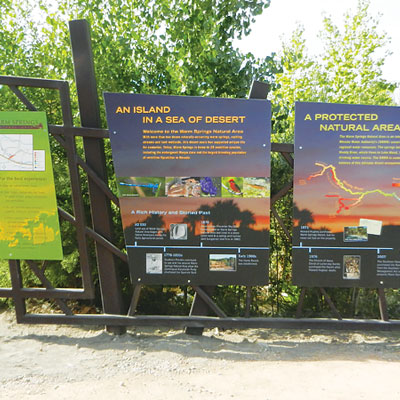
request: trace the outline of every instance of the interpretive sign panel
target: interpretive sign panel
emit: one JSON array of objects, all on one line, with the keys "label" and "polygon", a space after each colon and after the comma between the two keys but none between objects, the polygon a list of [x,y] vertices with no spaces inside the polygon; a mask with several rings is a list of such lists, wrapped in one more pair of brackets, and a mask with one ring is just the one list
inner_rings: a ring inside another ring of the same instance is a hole
[{"label": "interpretive sign panel", "polygon": [[151,284],[230,284],[259,285],[268,283],[270,174],[270,102],[263,100],[226,99],[154,95],[116,94],[104,93],[125,237],[132,281]]},{"label": "interpretive sign panel", "polygon": [[46,118],[45,112],[0,112],[0,259],[24,259],[55,260],[63,258],[55,190]]},{"label": "interpretive sign panel", "polygon": [[293,257],[293,283],[301,286],[362,287],[400,287],[400,108],[395,107],[312,103],[296,103],[295,130],[294,214]]}]

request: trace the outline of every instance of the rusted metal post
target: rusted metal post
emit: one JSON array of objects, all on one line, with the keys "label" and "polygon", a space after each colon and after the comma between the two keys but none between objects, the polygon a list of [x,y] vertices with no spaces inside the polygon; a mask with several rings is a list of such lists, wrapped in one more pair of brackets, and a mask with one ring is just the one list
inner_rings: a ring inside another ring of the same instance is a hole
[{"label": "rusted metal post", "polygon": [[14,302],[16,314],[16,319],[18,323],[24,322],[22,321],[26,313],[26,308],[25,299],[21,296],[22,280],[20,264],[20,260],[9,260],[9,267],[12,286],[12,295]]},{"label": "rusted metal post", "polygon": [[299,300],[296,311],[296,317],[297,319],[301,318],[303,307],[304,300],[306,291],[306,289],[307,288],[303,287],[300,294]]},{"label": "rusted metal post", "polygon": [[[191,309],[189,315],[192,316],[205,316],[209,315],[210,309],[206,302],[205,302],[201,296],[196,292],[193,301]],[[186,334],[191,335],[201,336],[204,330],[204,327],[186,327],[185,332]],[[213,294],[215,290],[215,286],[201,286],[201,288],[209,297]]]},{"label": "rusted metal post", "polygon": [[379,303],[379,307],[381,318],[384,321],[389,321],[389,316],[387,308],[387,303],[385,293],[383,288],[378,288]]},{"label": "rusted metal post", "polygon": [[136,285],[134,288],[130,306],[128,310],[128,316],[134,316],[136,312],[137,305],[139,300],[141,289],[141,285]]},{"label": "rusted metal post", "polygon": [[250,317],[250,312],[252,297],[252,288],[251,286],[247,286],[246,289],[246,300],[245,313],[245,317],[248,318]]},{"label": "rusted metal post", "polygon": [[[75,20],[69,22],[71,44],[73,56],[81,122],[82,127],[101,128],[100,110],[91,44],[89,23],[85,20]],[[102,297],[103,309],[106,314],[123,314],[123,308],[120,284],[113,254],[103,246],[96,243],[96,250],[101,291]],[[112,234],[111,209],[109,199],[90,177],[88,177],[89,194],[90,198],[92,222],[94,230],[110,241]],[[94,138],[84,138],[83,141],[87,165],[107,184],[107,177],[106,164],[103,139]],[[106,330],[118,334],[124,333],[125,327],[108,326]]]}]

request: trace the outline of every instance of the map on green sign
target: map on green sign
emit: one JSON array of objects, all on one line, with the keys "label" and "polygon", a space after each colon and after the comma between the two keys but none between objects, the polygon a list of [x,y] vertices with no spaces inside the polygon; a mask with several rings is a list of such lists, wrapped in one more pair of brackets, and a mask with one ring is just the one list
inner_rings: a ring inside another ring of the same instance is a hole
[{"label": "map on green sign", "polygon": [[53,174],[47,126],[46,115],[42,112],[0,112],[0,258],[7,259],[55,260],[63,258]]}]

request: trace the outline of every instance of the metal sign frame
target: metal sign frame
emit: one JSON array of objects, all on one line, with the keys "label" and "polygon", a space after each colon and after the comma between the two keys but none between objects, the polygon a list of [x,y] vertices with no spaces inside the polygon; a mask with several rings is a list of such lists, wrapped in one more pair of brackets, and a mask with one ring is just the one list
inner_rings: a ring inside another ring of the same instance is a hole
[{"label": "metal sign frame", "polygon": [[[19,323],[42,324],[65,324],[106,325],[109,331],[118,334],[123,333],[127,326],[160,326],[180,328],[186,327],[188,333],[200,334],[204,328],[290,328],[303,329],[307,328],[330,329],[400,330],[400,321],[389,321],[383,289],[379,289],[379,302],[382,320],[343,320],[325,290],[320,288],[321,292],[337,319],[319,318],[300,318],[306,288],[302,289],[296,318],[250,318],[251,287],[247,287],[246,312],[243,318],[228,317],[215,303],[211,297],[213,288],[208,286],[192,286],[196,294],[189,316],[162,316],[134,315],[140,294],[140,286],[134,287],[132,299],[128,312],[124,314],[124,309],[115,258],[121,259],[127,266],[127,255],[112,242],[111,202],[119,206],[118,199],[108,186],[104,149],[104,140],[108,138],[109,130],[101,128],[100,112],[91,46],[89,24],[84,20],[70,21],[70,33],[82,127],[73,126],[69,84],[65,81],[4,76],[0,76],[0,85],[8,86],[29,111],[37,111],[35,107],[23,93],[19,87],[39,88],[58,91],[64,125],[49,125],[49,132],[66,151],[71,187],[73,215],[58,206],[59,217],[70,223],[76,230],[82,277],[82,288],[55,288],[45,275],[47,262],[25,261],[41,283],[42,287],[23,287],[20,260],[9,260],[12,288],[0,288],[0,297],[12,298],[15,304],[16,318]],[[95,242],[103,314],[75,314],[65,301],[95,299],[95,285],[92,279],[89,251],[90,241]],[[29,298],[53,299],[64,314],[37,314],[27,313],[25,301]],[[276,193],[271,196],[271,213],[290,242],[291,234],[275,207],[277,201],[290,193],[294,183],[291,179]],[[87,175],[91,212],[91,222],[86,222],[81,190],[81,172]],[[272,143],[270,151],[279,153],[293,169],[293,145]],[[265,98],[269,88],[266,84],[254,81],[250,94],[250,98]],[[77,153],[75,140],[80,136],[84,142],[85,161]],[[210,311],[217,316],[207,316]]]}]

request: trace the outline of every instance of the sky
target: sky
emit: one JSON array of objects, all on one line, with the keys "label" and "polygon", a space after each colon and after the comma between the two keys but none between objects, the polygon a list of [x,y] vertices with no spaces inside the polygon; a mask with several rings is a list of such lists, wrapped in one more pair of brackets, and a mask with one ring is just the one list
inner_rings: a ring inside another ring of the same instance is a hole
[{"label": "sky", "polygon": [[[306,43],[311,55],[321,51],[320,41],[317,36],[322,27],[323,13],[331,17],[336,25],[343,26],[343,15],[349,10],[356,12],[358,0],[272,0],[269,8],[265,9],[262,15],[257,17],[255,22],[252,26],[252,33],[247,37],[234,43],[244,52],[251,52],[257,57],[264,57],[269,55],[273,52],[280,52],[282,38],[289,39],[298,21],[304,26]],[[400,81],[400,30],[399,26],[400,6],[400,0],[370,0],[370,15],[375,16],[382,15],[379,19],[379,32],[385,32],[392,38],[389,47],[393,54],[387,60],[382,69],[384,78],[393,82]]]}]

